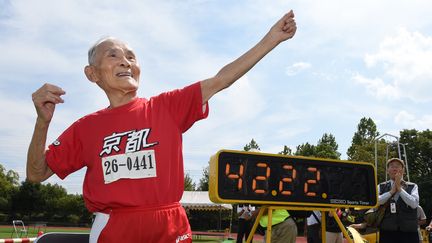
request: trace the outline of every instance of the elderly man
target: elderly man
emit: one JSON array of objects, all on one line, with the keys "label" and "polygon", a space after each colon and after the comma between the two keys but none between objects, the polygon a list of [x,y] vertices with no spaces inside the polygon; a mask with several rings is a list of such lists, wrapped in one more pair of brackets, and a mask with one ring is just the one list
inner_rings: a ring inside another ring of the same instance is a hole
[{"label": "elderly man", "polygon": [[87,167],[83,188],[84,197],[87,208],[97,214],[90,236],[90,242],[192,242],[191,230],[185,212],[179,203],[183,190],[182,134],[188,130],[195,122],[206,117],[208,113],[208,100],[219,91],[228,87],[248,71],[262,58],[280,43],[293,37],[296,31],[295,15],[291,10],[275,24],[260,42],[236,60],[222,68],[214,77],[193,84],[184,88],[164,93],[149,99],[137,98],[137,90],[139,85],[140,69],[134,51],[124,42],[114,38],[105,38],[96,43],[89,51],[89,64],[84,70],[88,79],[99,86],[106,94],[109,101],[108,107],[80,119],[74,123],[54,142],[46,150],[46,139],[48,130],[56,105],[64,102],[62,96],[66,94],[61,88],[51,84],[45,84],[33,94],[33,100],[37,113],[35,128],[28,152],[27,169],[27,180],[40,183],[56,173],[62,179],[83,167]]},{"label": "elderly man", "polygon": [[417,228],[417,209],[419,202],[418,186],[414,183],[404,181],[403,178],[405,165],[403,161],[397,158],[392,158],[387,161],[387,170],[390,180],[379,184],[378,186],[379,198],[379,204],[382,205],[386,203],[388,205],[382,222],[380,226],[380,243],[394,243],[419,242],[419,238]]}]

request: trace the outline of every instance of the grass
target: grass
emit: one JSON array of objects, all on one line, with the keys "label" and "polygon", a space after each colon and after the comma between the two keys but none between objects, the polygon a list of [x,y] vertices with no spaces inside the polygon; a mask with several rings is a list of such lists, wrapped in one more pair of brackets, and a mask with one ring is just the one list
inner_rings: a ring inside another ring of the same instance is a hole
[{"label": "grass", "polygon": [[[33,237],[37,237],[37,234],[39,230],[43,231],[44,233],[53,232],[67,232],[90,233],[90,228],[63,227],[50,227],[34,228],[33,226],[27,227],[28,233],[29,238]],[[227,240],[223,241],[221,238],[209,236],[201,236],[201,238],[192,240],[195,243],[222,243],[235,242],[235,240]],[[0,226],[0,239],[16,238],[14,231],[13,226]],[[262,241],[254,240],[253,243],[263,242]],[[24,233],[21,237],[25,237]],[[18,236],[20,235],[18,232]]]},{"label": "grass", "polygon": [[[235,243],[236,241],[235,239],[231,240],[222,240],[222,239],[209,236],[202,236],[201,239],[195,239],[194,238],[193,243]],[[253,240],[253,243],[261,243],[264,241],[260,240]]]},{"label": "grass", "polygon": [[[62,227],[47,227],[35,228],[32,226],[28,227],[26,226],[27,231],[28,229],[28,233],[27,237],[36,237],[39,230],[43,231],[44,233],[53,232],[73,232],[86,233],[90,232],[90,228]],[[0,226],[0,239],[12,238],[16,238],[16,234],[14,232],[13,234],[14,230],[13,226]],[[22,234],[22,237],[26,237],[25,234]],[[20,234],[18,231],[18,236],[20,236]]]}]

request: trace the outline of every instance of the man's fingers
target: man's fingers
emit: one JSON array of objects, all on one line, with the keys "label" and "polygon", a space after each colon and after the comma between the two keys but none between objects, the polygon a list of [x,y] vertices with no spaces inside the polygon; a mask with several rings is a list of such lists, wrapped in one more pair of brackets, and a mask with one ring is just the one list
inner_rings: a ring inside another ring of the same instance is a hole
[{"label": "man's fingers", "polygon": [[42,104],[48,102],[50,102],[56,104],[60,103],[64,103],[64,101],[59,95],[49,92],[45,92],[42,94],[34,94],[32,98],[33,98],[33,102],[36,104]]},{"label": "man's fingers", "polygon": [[50,102],[56,104],[60,103],[64,103],[64,101],[59,95],[51,93],[49,93],[46,98],[48,99],[45,101]]},{"label": "man's fingers", "polygon": [[294,18],[295,16],[293,10],[290,10],[286,15],[291,18]]},{"label": "man's fingers", "polygon": [[288,32],[296,30],[296,24],[295,22],[293,23],[287,24],[284,26],[282,30],[285,32]]},{"label": "man's fingers", "polygon": [[294,29],[292,28],[296,27],[296,23],[294,19],[290,17],[289,18],[285,18],[284,23],[282,29],[285,33],[286,32],[290,29]]},{"label": "man's fingers", "polygon": [[64,90],[57,86],[50,84],[46,83],[40,88],[35,92],[32,95],[32,97],[33,101],[37,101],[41,102],[50,101],[56,103],[62,103],[64,102],[62,98],[60,96],[65,94],[66,93]]},{"label": "man's fingers", "polygon": [[64,95],[66,92],[62,89],[59,87],[58,86],[46,83],[47,84],[45,84],[39,89],[41,90],[45,90],[58,95]]}]

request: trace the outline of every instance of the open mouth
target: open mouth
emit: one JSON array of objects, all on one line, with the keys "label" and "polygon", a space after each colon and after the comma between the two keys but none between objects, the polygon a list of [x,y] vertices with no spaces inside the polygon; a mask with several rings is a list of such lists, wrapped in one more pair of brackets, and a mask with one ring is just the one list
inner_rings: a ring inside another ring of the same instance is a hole
[{"label": "open mouth", "polygon": [[116,76],[121,77],[133,77],[132,73],[130,72],[119,72],[121,73],[117,73]]}]

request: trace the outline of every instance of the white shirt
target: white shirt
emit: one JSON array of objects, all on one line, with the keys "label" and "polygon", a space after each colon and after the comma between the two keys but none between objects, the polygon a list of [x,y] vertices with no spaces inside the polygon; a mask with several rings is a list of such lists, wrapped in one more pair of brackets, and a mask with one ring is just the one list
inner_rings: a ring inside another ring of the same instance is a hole
[{"label": "white shirt", "polygon": [[[396,201],[400,198],[409,206],[413,209],[417,208],[419,204],[419,200],[418,187],[415,183],[414,186],[411,192],[411,194],[409,194],[402,188],[400,192],[397,192],[393,195],[393,199]],[[379,195],[378,200],[380,205],[382,205],[386,203],[392,196],[391,192],[389,191]],[[392,187],[395,181],[391,180],[390,179],[391,184],[389,185]],[[378,184],[378,195],[380,192],[380,187]]]},{"label": "white shirt", "polygon": [[248,206],[244,205],[243,207],[237,207],[237,213],[240,213],[243,209],[243,213],[238,217],[242,219],[250,218],[252,214],[252,213],[255,209],[256,208],[249,205]]},{"label": "white shirt", "polygon": [[[317,216],[315,217],[312,213],[307,219],[307,225],[312,225],[320,223],[321,217],[321,212],[316,210],[313,211],[313,213]],[[318,222],[317,220],[316,218],[318,218]]]}]

